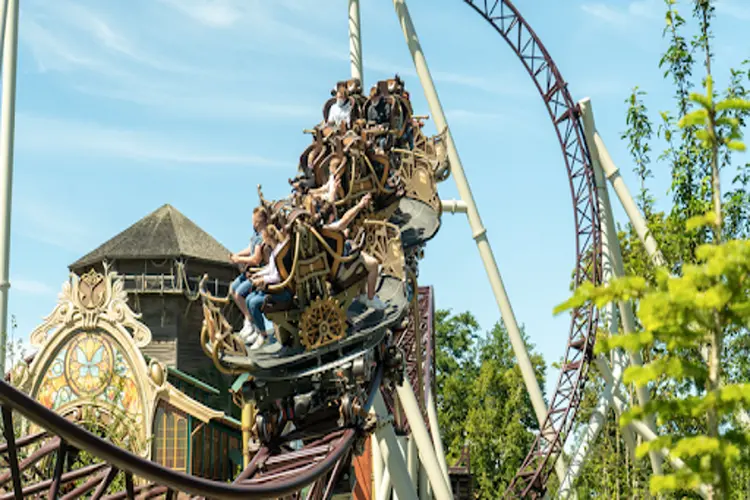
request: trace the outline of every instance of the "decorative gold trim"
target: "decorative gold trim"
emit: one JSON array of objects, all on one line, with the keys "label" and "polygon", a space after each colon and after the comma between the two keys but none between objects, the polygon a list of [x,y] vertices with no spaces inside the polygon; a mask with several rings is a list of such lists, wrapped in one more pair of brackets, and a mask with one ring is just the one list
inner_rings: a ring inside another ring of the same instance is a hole
[{"label": "decorative gold trim", "polygon": [[59,301],[52,313],[45,318],[43,323],[30,333],[30,342],[33,346],[41,348],[48,340],[63,331],[78,328],[86,329],[105,328],[116,328],[130,335],[137,348],[143,348],[151,342],[151,331],[138,320],[141,316],[133,311],[127,304],[127,293],[124,289],[124,280],[113,271],[104,276],[92,269],[81,277],[73,273],[70,274],[70,280],[64,284],[59,295]]}]

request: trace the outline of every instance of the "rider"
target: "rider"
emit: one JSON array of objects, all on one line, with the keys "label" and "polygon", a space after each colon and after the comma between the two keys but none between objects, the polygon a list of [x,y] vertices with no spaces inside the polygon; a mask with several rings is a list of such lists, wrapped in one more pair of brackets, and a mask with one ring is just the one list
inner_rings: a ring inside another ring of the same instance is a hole
[{"label": "rider", "polygon": [[[351,208],[339,219],[335,221],[335,209],[332,203],[326,203],[321,210],[321,214],[323,221],[327,221],[322,228],[342,232],[347,239],[345,245],[344,257],[348,255],[353,251],[354,244],[350,237],[348,229],[349,224],[354,220],[360,211],[367,207],[371,203],[372,197],[368,192],[355,206]],[[368,272],[367,287],[366,296],[361,296],[359,300],[369,307],[380,310],[385,309],[386,305],[376,296],[376,292],[379,264],[377,260],[371,255],[363,251],[359,251],[365,267]]]},{"label": "rider", "polygon": [[[367,111],[367,120],[368,124],[373,124],[383,131],[387,131],[390,127],[391,116],[392,110],[391,105],[384,96],[381,88],[379,85],[372,88],[371,93],[371,104]],[[384,134],[375,139],[376,152],[382,155],[386,147],[388,136]]]},{"label": "rider", "polygon": [[242,273],[237,276],[230,286],[230,292],[234,300],[244,317],[243,328],[239,331],[239,336],[246,340],[253,334],[252,319],[246,306],[246,299],[252,288],[252,283],[248,278],[248,267],[259,267],[265,264],[268,259],[269,249],[265,246],[261,235],[267,226],[268,220],[268,213],[264,207],[258,205],[253,212],[252,221],[254,232],[248,247],[235,254],[230,254],[230,261],[244,268]]},{"label": "rider", "polygon": [[[282,280],[276,264],[276,257],[288,239],[275,225],[268,225],[263,234],[264,242],[268,247],[273,249],[266,266],[252,275],[251,280],[253,291],[246,297],[246,306],[252,319],[253,327],[258,336],[252,342],[248,342],[251,350],[260,348],[264,343],[267,336],[262,308],[265,299],[269,294],[267,286],[277,284]],[[291,293],[286,289],[273,295],[281,302],[291,299]]]},{"label": "rider", "polygon": [[318,188],[309,189],[309,194],[328,202],[334,202],[337,198],[338,192],[341,188],[341,177],[338,171],[339,167],[343,162],[343,159],[337,156],[335,156],[329,160],[329,176],[327,182]]},{"label": "rider", "polygon": [[329,109],[327,123],[339,127],[343,121],[345,122],[348,128],[351,124],[351,120],[352,104],[347,91],[345,87],[341,86],[337,89],[336,100]]}]

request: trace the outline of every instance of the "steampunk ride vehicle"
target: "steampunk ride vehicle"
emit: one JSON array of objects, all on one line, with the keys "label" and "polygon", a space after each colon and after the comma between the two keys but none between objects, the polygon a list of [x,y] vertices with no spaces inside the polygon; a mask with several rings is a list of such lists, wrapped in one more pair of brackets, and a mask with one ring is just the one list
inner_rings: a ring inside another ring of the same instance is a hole
[{"label": "steampunk ride vehicle", "polygon": [[[310,131],[313,141],[300,157],[298,175],[289,181],[293,191],[286,199],[267,201],[258,187],[260,202],[270,216],[269,220],[285,237],[273,261],[282,281],[266,287],[262,312],[273,324],[275,341],[251,350],[237,334],[222,312],[232,304],[229,297],[214,297],[201,286],[204,319],[200,343],[219,371],[237,376],[243,399],[254,401],[257,410],[256,429],[258,440],[269,444],[292,422],[296,430],[320,421],[345,426],[361,424],[365,416],[360,409],[371,395],[377,366],[387,366],[390,376],[398,378],[403,368],[400,352],[393,344],[393,332],[404,328],[423,247],[439,230],[441,210],[436,184],[447,177],[449,170],[443,134],[427,138],[422,131],[426,116],[414,116],[408,94],[399,76],[374,85],[368,98],[364,96],[358,79],[339,82],[323,109],[323,120]],[[373,308],[361,297],[372,277],[383,308]],[[369,276],[368,259],[377,261],[377,276]],[[330,223],[338,219],[348,219],[345,230]]]}]

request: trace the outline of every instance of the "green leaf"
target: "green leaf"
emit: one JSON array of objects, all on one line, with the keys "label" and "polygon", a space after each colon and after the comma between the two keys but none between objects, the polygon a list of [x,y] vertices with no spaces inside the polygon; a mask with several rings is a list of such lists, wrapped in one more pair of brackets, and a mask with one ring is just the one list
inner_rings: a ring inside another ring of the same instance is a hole
[{"label": "green leaf", "polygon": [[731,110],[739,110],[750,111],[750,101],[744,99],[738,98],[728,98],[723,100],[716,104],[716,111]]},{"label": "green leaf", "polygon": [[744,143],[739,141],[733,140],[726,143],[727,147],[732,150],[737,151],[743,152],[747,149]]}]

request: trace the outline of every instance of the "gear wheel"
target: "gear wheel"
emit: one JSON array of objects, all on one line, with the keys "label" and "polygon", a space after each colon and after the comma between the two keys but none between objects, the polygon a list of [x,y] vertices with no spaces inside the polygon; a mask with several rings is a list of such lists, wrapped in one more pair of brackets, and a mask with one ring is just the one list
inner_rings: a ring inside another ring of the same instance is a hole
[{"label": "gear wheel", "polygon": [[326,345],[342,338],[346,335],[346,317],[341,307],[335,299],[329,297],[324,299],[320,298],[315,299],[307,308],[301,316],[300,321],[300,342],[309,351]]}]

